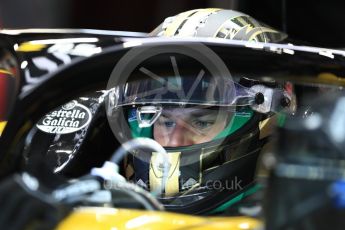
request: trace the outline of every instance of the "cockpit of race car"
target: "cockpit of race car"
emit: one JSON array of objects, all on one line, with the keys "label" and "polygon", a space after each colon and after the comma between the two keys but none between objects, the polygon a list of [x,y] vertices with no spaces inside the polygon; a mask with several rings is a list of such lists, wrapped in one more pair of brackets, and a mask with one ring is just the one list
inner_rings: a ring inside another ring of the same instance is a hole
[{"label": "cockpit of race car", "polygon": [[[209,33],[216,34],[215,38],[200,36],[182,36],[183,28],[172,32],[174,24],[167,20],[150,35],[135,33],[115,33],[102,31],[50,30],[3,30],[1,36],[0,106],[2,135],[0,139],[0,174],[4,182],[0,186],[0,205],[20,217],[22,226],[30,222],[33,215],[49,228],[55,226],[61,229],[127,228],[133,229],[166,227],[170,228],[261,229],[323,229],[331,223],[338,223],[344,207],[344,146],[345,140],[344,97],[345,51],[291,44],[285,34],[258,24],[240,13],[237,21],[228,22],[216,31],[197,31],[201,34]],[[252,31],[243,34],[250,37],[234,39],[242,32],[229,30],[230,24],[245,21],[252,25]],[[0,225],[6,226],[8,219],[0,217]],[[12,192],[19,195],[7,196],[3,194]],[[29,216],[24,209],[32,210]]]}]

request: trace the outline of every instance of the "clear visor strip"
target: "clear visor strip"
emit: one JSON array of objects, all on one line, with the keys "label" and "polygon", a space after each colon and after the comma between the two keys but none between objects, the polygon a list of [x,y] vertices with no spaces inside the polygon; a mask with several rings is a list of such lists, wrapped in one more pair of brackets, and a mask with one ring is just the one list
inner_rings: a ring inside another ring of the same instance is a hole
[{"label": "clear visor strip", "polygon": [[[228,106],[236,106],[238,100],[243,99],[247,102],[242,105],[249,105],[254,110],[261,113],[266,113],[279,111],[281,109],[280,102],[283,98],[291,100],[288,94],[282,89],[269,88],[263,85],[255,85],[250,88],[246,88],[246,95],[238,95]],[[142,106],[138,108],[137,113],[137,119],[139,122],[139,128],[149,127],[157,120],[162,112],[162,106],[153,106]],[[115,87],[109,91],[108,96],[108,100],[107,111],[108,115],[111,115],[113,111],[119,108],[119,107],[127,105],[119,103],[119,88]],[[264,100],[258,104],[255,98],[258,94],[262,94]],[[143,119],[143,114],[149,114],[154,115],[149,119]],[[131,105],[138,104],[136,103],[132,103]],[[221,106],[225,106],[227,105],[218,105]],[[167,103],[162,101],[161,103]]]}]

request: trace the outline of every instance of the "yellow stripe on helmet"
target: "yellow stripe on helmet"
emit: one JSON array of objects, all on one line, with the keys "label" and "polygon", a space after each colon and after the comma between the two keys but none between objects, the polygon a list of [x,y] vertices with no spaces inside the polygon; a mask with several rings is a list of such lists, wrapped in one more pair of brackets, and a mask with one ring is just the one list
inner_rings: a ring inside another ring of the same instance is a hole
[{"label": "yellow stripe on helmet", "polygon": [[[179,181],[180,169],[179,171],[180,165],[180,158],[181,152],[169,152],[169,160],[170,168],[168,177],[166,183],[165,190],[165,194],[166,196],[170,196],[175,194],[179,192]],[[158,154],[154,152],[153,153],[151,158],[149,176],[150,190],[153,191],[159,189],[161,186],[163,175],[163,170],[157,167],[160,167],[155,163],[157,162]]]},{"label": "yellow stripe on helmet", "polygon": [[[235,17],[234,17],[224,21],[219,27],[213,35],[212,37],[216,38],[218,33],[222,31],[223,29],[224,31],[225,26],[228,22],[233,20],[233,19],[241,16],[237,16]],[[234,29],[237,31],[238,29],[239,28]]]},{"label": "yellow stripe on helmet", "polygon": [[[232,36],[230,37],[232,40],[232,37],[236,37],[237,33],[238,33],[243,29],[247,30],[246,31],[246,34],[250,34],[248,33],[253,32],[247,40],[250,41],[252,40],[261,34],[268,33],[279,33],[279,32],[273,29],[267,27],[254,25],[247,22],[243,19],[243,16],[238,16],[231,18],[223,22],[222,24],[214,34],[213,37],[217,37],[218,33],[221,32],[226,31],[226,24],[230,23],[228,22],[233,22],[235,19],[239,21],[241,24],[242,25],[233,26],[233,31],[228,31],[231,32],[232,32]],[[254,33],[253,30],[256,30]],[[228,34],[225,35],[228,36]]]},{"label": "yellow stripe on helmet", "polygon": [[250,38],[248,39],[251,40],[252,40],[259,35],[265,33],[278,33],[278,31],[265,27],[260,27],[260,30],[252,34]]}]

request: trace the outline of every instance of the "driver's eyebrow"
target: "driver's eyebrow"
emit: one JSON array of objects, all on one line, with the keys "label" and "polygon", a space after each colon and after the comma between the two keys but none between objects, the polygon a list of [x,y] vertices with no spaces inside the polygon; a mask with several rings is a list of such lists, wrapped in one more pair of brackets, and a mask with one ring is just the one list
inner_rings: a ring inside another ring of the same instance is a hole
[{"label": "driver's eyebrow", "polygon": [[181,115],[187,115],[193,117],[197,117],[211,115],[217,115],[219,111],[206,109],[197,109],[199,110],[189,111],[185,113],[181,113],[177,111],[172,110],[170,111],[163,111],[162,114],[163,116],[170,117],[175,117]]},{"label": "driver's eyebrow", "polygon": [[219,111],[214,110],[202,109],[204,110],[199,110],[193,111],[191,112],[191,116],[200,116],[213,115],[217,115]]}]

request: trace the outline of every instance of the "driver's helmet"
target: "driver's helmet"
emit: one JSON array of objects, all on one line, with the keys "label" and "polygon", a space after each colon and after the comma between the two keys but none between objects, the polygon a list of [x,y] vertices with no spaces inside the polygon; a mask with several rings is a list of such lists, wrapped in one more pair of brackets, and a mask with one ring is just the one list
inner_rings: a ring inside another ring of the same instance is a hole
[{"label": "driver's helmet", "polygon": [[[165,148],[169,157],[169,170],[164,192],[159,199],[168,210],[190,213],[202,213],[213,211],[217,208],[226,208],[237,200],[257,189],[253,184],[258,155],[267,137],[260,132],[260,127],[277,111],[291,104],[291,87],[273,82],[266,83],[248,78],[225,75],[215,76],[207,71],[194,72],[188,68],[177,71],[170,67],[169,71],[161,67],[157,69],[141,68],[123,84],[115,86],[109,94],[108,111],[111,126],[116,127],[116,136],[122,142],[135,138],[142,137],[153,139]],[[209,30],[210,34],[226,33],[225,37],[231,39],[239,36],[231,33],[235,30],[239,33],[255,30],[248,40],[272,41],[270,35],[279,36],[278,32],[263,26],[250,17],[235,11],[215,9],[189,11],[168,19],[151,34],[164,35],[170,27],[177,28],[173,34],[181,34],[185,27],[192,28],[194,23],[197,32]],[[156,191],[162,184],[163,170],[159,154],[150,150],[140,149],[128,155],[124,162],[124,173],[127,179],[150,191]],[[184,57],[173,57],[177,66],[185,65]],[[163,60],[165,57],[158,56],[155,58]],[[192,66],[202,65],[196,62]]]},{"label": "driver's helmet", "polygon": [[161,24],[150,33],[151,36],[176,37],[197,37],[220,38],[234,40],[265,42],[280,42],[287,38],[287,35],[268,26],[263,23],[256,20],[250,16],[238,11],[213,8],[206,9],[199,9],[187,11],[171,17],[166,18]]}]

